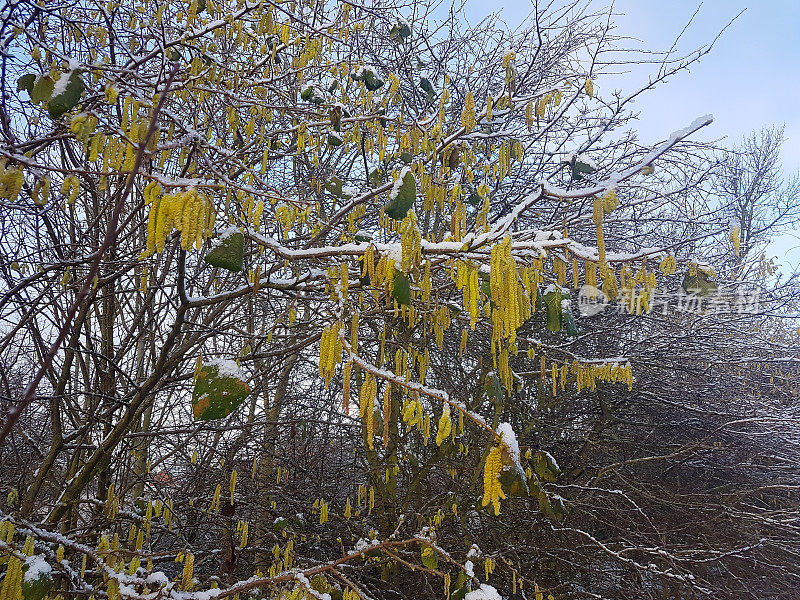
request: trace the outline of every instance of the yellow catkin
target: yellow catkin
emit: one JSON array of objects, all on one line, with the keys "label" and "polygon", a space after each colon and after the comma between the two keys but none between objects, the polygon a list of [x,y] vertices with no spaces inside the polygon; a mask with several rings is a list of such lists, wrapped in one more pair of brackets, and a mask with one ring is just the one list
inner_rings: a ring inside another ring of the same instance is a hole
[{"label": "yellow catkin", "polygon": [[247,544],[248,538],[249,528],[249,524],[247,521],[243,521],[241,529],[241,543],[240,548],[245,548]]},{"label": "yellow catkin", "polygon": [[738,257],[740,253],[740,228],[737,226],[732,228],[729,236],[734,248],[735,255]]},{"label": "yellow catkin", "polygon": [[328,504],[323,501],[320,501],[320,524],[325,524],[328,520]]},{"label": "yellow catkin", "polygon": [[212,499],[210,510],[214,512],[218,511],[220,506],[221,484],[217,484],[214,495]]},{"label": "yellow catkin", "polygon": [[601,271],[606,268],[606,257],[604,241],[604,235],[602,223],[597,225],[596,226],[596,230],[598,250],[598,260],[601,270]]},{"label": "yellow catkin", "polygon": [[614,189],[610,189],[604,194],[602,198],[603,204],[602,208],[603,208],[604,213],[610,213],[614,210],[619,206],[619,201],[617,197]]},{"label": "yellow catkin", "polygon": [[6,572],[0,590],[0,599],[5,600],[17,600],[22,598],[22,593],[21,584],[23,576],[23,562],[13,554],[8,560]]},{"label": "yellow catkin", "polygon": [[[497,341],[507,337],[512,344],[516,337],[516,331],[521,326],[523,319],[523,314],[527,314],[530,309],[529,300],[521,293],[516,264],[511,254],[511,236],[506,236],[500,244],[496,244],[492,249],[490,260],[490,280],[491,298],[495,307],[492,311],[493,331],[493,340]],[[527,301],[528,305],[524,310],[520,304]]]},{"label": "yellow catkin", "polygon": [[595,225],[601,225],[603,221],[603,200],[599,197],[595,197],[593,201],[593,214],[592,218]]},{"label": "yellow catkin", "polygon": [[666,255],[660,263],[660,269],[663,275],[670,275],[674,273],[676,268],[676,261],[673,255]]},{"label": "yellow catkin", "polygon": [[185,552],[184,565],[182,573],[181,583],[184,590],[191,590],[192,586],[193,575],[194,555],[189,552]]},{"label": "yellow catkin", "polygon": [[585,281],[586,285],[597,287],[597,264],[590,261],[586,261],[584,266],[585,272]]},{"label": "yellow catkin", "polygon": [[374,449],[373,443],[374,433],[374,406],[377,390],[377,383],[375,377],[369,373],[365,379],[361,387],[359,399],[360,405],[360,415],[364,424],[366,429],[367,445],[370,450]]},{"label": "yellow catkin", "polygon": [[349,271],[348,266],[346,262],[342,262],[340,265],[340,288],[341,296],[344,300],[347,298],[349,287]]},{"label": "yellow catkin", "polygon": [[575,257],[573,257],[572,262],[572,268],[573,284],[575,289],[578,289],[580,286],[580,276],[578,259]]},{"label": "yellow catkin", "polygon": [[502,469],[502,456],[500,447],[493,447],[487,456],[484,468],[484,493],[482,501],[482,506],[486,506],[491,503],[494,509],[495,516],[499,515],[500,505],[500,500],[506,497],[503,491],[499,478],[500,473]]},{"label": "yellow catkin", "polygon": [[337,321],[324,329],[322,333],[320,344],[319,375],[325,380],[326,390],[335,371],[336,366],[341,359],[342,351],[342,342],[339,336],[340,326]]},{"label": "yellow catkin", "polygon": [[476,119],[474,99],[471,90],[466,94],[461,122],[467,133],[471,132],[476,127]]},{"label": "yellow catkin", "polygon": [[384,388],[383,407],[383,416],[384,422],[383,437],[384,445],[388,445],[389,441],[389,427],[391,420],[392,409],[391,390],[391,385],[387,383]]},{"label": "yellow catkin", "polygon": [[547,96],[541,98],[536,101],[535,112],[537,117],[544,118],[546,114],[546,109],[548,100]]},{"label": "yellow catkin", "polygon": [[18,197],[24,182],[24,177],[22,169],[12,167],[6,168],[4,164],[5,160],[3,158],[0,162],[1,171],[0,169],[0,197],[14,201]]},{"label": "yellow catkin", "polygon": [[526,112],[525,114],[527,127],[529,132],[532,131],[533,127],[535,123],[534,112],[534,106],[533,101],[529,101],[526,106]]},{"label": "yellow catkin", "polygon": [[143,258],[163,251],[167,238],[174,228],[181,233],[180,242],[182,250],[189,250],[194,245],[197,249],[201,248],[204,241],[210,236],[213,229],[214,212],[212,203],[205,195],[192,188],[186,191],[160,196],[161,188],[157,183],[152,182],[145,187],[144,193],[145,203],[150,205],[150,212],[148,218],[147,240]]},{"label": "yellow catkin", "polygon": [[440,447],[443,442],[450,434],[452,430],[452,422],[450,418],[450,409],[448,405],[445,405],[437,427],[436,445]]}]

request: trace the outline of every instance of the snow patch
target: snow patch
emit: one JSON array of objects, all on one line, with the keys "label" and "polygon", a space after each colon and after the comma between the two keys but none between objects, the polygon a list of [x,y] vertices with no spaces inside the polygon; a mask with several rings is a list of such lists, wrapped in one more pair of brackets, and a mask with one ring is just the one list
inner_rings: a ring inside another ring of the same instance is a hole
[{"label": "snow patch", "polygon": [[543,293],[545,295],[549,293],[556,292],[563,293],[561,294],[567,293],[565,289],[554,283],[550,283],[545,289]]},{"label": "snow patch", "polygon": [[218,235],[217,240],[217,244],[218,244],[229,238],[233,235],[240,232],[238,228],[234,226],[229,226]]},{"label": "snow patch", "polygon": [[497,428],[496,433],[501,437],[501,441],[508,446],[511,457],[515,464],[519,464],[520,460],[520,451],[516,435],[511,424],[507,422],[503,422]]},{"label": "snow patch", "polygon": [[207,590],[194,592],[193,595],[195,600],[211,600],[218,597],[222,590],[216,588]]},{"label": "snow patch", "polygon": [[150,573],[146,579],[146,583],[150,584],[154,584],[159,586],[163,586],[169,583],[169,578],[164,572],[160,571],[157,571]]},{"label": "snow patch", "polygon": [[464,565],[464,570],[467,575],[471,578],[475,578],[474,570],[474,566],[472,562],[473,561],[467,561]]},{"label": "snow patch", "polygon": [[389,201],[394,201],[399,193],[400,189],[402,185],[406,174],[410,172],[410,167],[406,166],[401,170],[397,179],[395,180],[391,189],[389,192]]},{"label": "snow patch", "polygon": [[219,376],[235,378],[244,381],[244,376],[238,365],[234,361],[226,359],[214,358],[205,363],[205,366],[213,367],[217,367]]},{"label": "snow patch", "polygon": [[55,83],[51,94],[51,98],[55,98],[65,92],[71,75],[72,74],[72,70],[66,72],[61,74],[59,78]]},{"label": "snow patch", "polygon": [[568,155],[567,162],[578,162],[582,163],[595,170],[597,170],[597,166],[595,162],[592,158],[585,154],[581,153],[572,153]]},{"label": "snow patch", "polygon": [[362,552],[381,543],[379,540],[375,539],[368,540],[364,538],[360,538],[357,542],[354,548],[354,552]]},{"label": "snow patch", "polygon": [[402,263],[402,246],[398,243],[393,244],[389,244],[386,249],[386,255],[389,260],[394,260],[394,266],[399,271]]},{"label": "snow patch", "polygon": [[26,560],[26,564],[28,568],[22,581],[31,582],[41,579],[40,578],[51,576],[52,569],[49,563],[45,559],[43,555],[31,555]]},{"label": "snow patch", "polygon": [[465,596],[465,600],[502,600],[501,596],[493,586],[486,584],[480,584],[480,588],[467,593]]}]

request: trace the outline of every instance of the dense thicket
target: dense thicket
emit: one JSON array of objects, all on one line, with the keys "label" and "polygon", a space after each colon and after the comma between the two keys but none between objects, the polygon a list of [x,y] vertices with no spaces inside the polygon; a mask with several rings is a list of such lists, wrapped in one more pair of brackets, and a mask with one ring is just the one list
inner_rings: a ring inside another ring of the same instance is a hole
[{"label": "dense thicket", "polygon": [[[461,10],[443,11],[432,3],[328,1],[36,3],[20,0],[2,9],[0,328],[0,600],[80,597],[195,600],[232,596],[311,598],[542,598],[792,598],[798,585],[798,295],[794,276],[781,275],[764,253],[770,235],[797,224],[797,184],[783,184],[778,161],[782,132],[769,129],[729,151],[690,141],[712,118],[702,117],[661,141],[637,139],[629,103],[703,57],[706,47],[684,56],[631,53],[613,28],[612,12],[574,1],[535,6],[529,21],[511,33],[492,17],[472,27]],[[604,76],[629,63],[652,63],[651,83],[627,96],[604,87]]]}]

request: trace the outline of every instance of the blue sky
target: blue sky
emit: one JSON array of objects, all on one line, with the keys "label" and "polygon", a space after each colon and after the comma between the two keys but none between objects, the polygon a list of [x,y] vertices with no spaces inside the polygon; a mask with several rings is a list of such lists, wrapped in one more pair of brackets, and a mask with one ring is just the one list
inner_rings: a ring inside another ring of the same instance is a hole
[{"label": "blue sky", "polygon": [[[716,43],[714,49],[689,71],[675,77],[668,83],[638,99],[634,108],[641,113],[637,128],[642,142],[655,143],[699,116],[710,112],[716,120],[697,137],[706,140],[725,138],[723,145],[734,145],[744,135],[765,125],[785,124],[786,141],[782,155],[784,171],[788,175],[800,171],[800,111],[797,100],[800,96],[800,53],[797,49],[797,41],[800,37],[800,0],[705,0],[702,4],[697,0],[617,0],[614,4],[618,34],[637,38],[630,46],[654,50],[667,50],[698,8],[700,10],[678,44],[678,50],[685,53],[711,41],[739,12],[744,11],[728,28]],[[471,20],[477,20],[490,13],[499,11],[504,21],[513,28],[532,10],[530,0],[469,0],[468,11]],[[630,74],[611,82],[597,81],[599,93],[612,91],[616,86],[630,92],[646,81],[649,70],[634,69]],[[784,236],[770,248],[780,261],[797,265],[800,261],[800,239]],[[610,1],[594,0],[598,8],[608,6]]]}]

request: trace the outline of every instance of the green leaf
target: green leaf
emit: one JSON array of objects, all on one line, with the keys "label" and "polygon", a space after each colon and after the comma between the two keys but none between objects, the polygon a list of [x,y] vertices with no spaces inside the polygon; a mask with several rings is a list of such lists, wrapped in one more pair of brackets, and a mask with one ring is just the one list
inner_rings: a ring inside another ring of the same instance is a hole
[{"label": "green leaf", "polygon": [[341,135],[335,132],[329,132],[327,138],[327,142],[329,146],[336,147],[343,145],[343,139]]},{"label": "green leaf", "polygon": [[573,180],[579,180],[583,179],[583,175],[593,173],[597,170],[592,166],[576,159],[570,163],[572,172],[571,175]]},{"label": "green leaf", "polygon": [[397,181],[390,192],[390,200],[385,209],[386,214],[390,217],[396,220],[402,220],[413,205],[416,198],[416,180],[413,174],[408,169],[405,173],[402,179]]},{"label": "green leaf", "polygon": [[575,321],[574,316],[571,310],[564,310],[564,307],[562,305],[562,324],[566,332],[570,336],[575,337],[579,335],[579,332]]},{"label": "green leaf", "polygon": [[451,595],[451,600],[464,600],[465,597],[469,590],[467,586],[460,586],[453,591]]},{"label": "green leaf", "polygon": [[481,281],[480,285],[480,289],[483,294],[490,300],[492,300],[491,287],[491,286],[490,282],[486,281]]},{"label": "green leaf", "polygon": [[452,146],[447,153],[443,153],[442,157],[444,163],[444,159],[446,155],[448,165],[451,170],[455,170],[459,166],[460,160],[460,148],[457,146]]},{"label": "green leaf", "polygon": [[19,78],[17,84],[17,91],[26,91],[31,95],[36,79],[36,74],[26,74]]},{"label": "green leaf", "polygon": [[543,295],[547,313],[547,326],[550,331],[557,332],[561,330],[562,326],[562,308],[561,303],[562,295],[560,291],[550,290]]},{"label": "green leaf", "polygon": [[399,18],[396,22],[392,27],[390,31],[390,35],[391,39],[402,43],[406,39],[411,36],[411,29],[409,23],[404,19]]},{"label": "green leaf", "polygon": [[426,92],[427,101],[431,101],[436,97],[436,93],[429,79],[421,76],[419,83],[421,89]]},{"label": "green leaf", "polygon": [[682,282],[682,287],[686,293],[701,296],[706,296],[715,294],[718,289],[715,281],[711,280],[709,274],[705,272],[700,268],[696,268],[696,274],[692,276],[687,269]]},{"label": "green leaf", "polygon": [[424,566],[429,569],[438,569],[438,557],[436,552],[430,547],[427,546],[422,548],[421,553],[421,561]]},{"label": "green leaf", "polygon": [[502,469],[499,475],[499,480],[505,493],[514,496],[528,496],[530,492],[525,474],[515,463]]},{"label": "green leaf", "polygon": [[341,179],[334,175],[329,178],[325,183],[324,186],[327,191],[333,195],[339,198],[343,198],[343,187],[344,183]]},{"label": "green leaf", "polygon": [[534,471],[539,478],[550,483],[556,481],[557,477],[561,472],[560,468],[552,455],[545,451],[536,451],[533,456],[533,461]]},{"label": "green leaf", "polygon": [[566,514],[566,507],[562,498],[557,495],[549,496],[541,489],[538,495],[538,502],[540,511],[549,519],[555,521],[559,521],[563,519]]},{"label": "green leaf", "polygon": [[330,585],[329,585],[325,576],[321,574],[318,574],[313,576],[310,580],[310,587],[319,594],[328,593],[330,589]]},{"label": "green leaf", "polygon": [[[52,97],[47,103],[47,107],[51,118],[56,119],[75,107],[79,102],[85,88],[79,71],[75,70],[70,73],[66,86],[62,92]],[[66,73],[61,76],[66,77]]]},{"label": "green leaf", "polygon": [[335,131],[338,132],[342,129],[341,128],[342,108],[340,104],[331,108],[330,113],[329,113],[332,126]]},{"label": "green leaf", "polygon": [[558,495],[554,495],[550,497],[550,504],[552,511],[554,517],[556,521],[561,521],[566,515],[566,506],[564,501],[562,497]]},{"label": "green leaf", "polygon": [[464,600],[464,598],[471,588],[470,579],[463,570],[458,575],[455,585],[455,589],[451,595],[451,600]]},{"label": "green leaf", "polygon": [[217,246],[209,251],[204,257],[204,261],[209,264],[216,267],[223,268],[232,272],[241,272],[243,269],[244,237],[241,232],[236,232],[221,240]]},{"label": "green leaf", "polygon": [[548,518],[552,519],[556,518],[549,499],[548,496],[544,490],[540,490],[538,497],[538,503],[540,511]]},{"label": "green leaf", "polygon": [[31,99],[33,103],[45,102],[49,100],[54,88],[55,82],[50,76],[42,76],[37,78],[33,87],[30,93]]},{"label": "green leaf", "polygon": [[323,104],[326,100],[324,91],[315,83],[309,83],[301,90],[301,99],[307,102],[317,105]]},{"label": "green leaf", "polygon": [[331,597],[331,600],[343,600],[343,591],[339,585],[335,583],[335,586],[330,589],[329,593]]},{"label": "green leaf", "polygon": [[530,490],[529,495],[532,496],[539,497],[537,496],[544,491],[539,480],[536,474],[532,473],[530,478],[528,478],[529,490]]},{"label": "green leaf", "polygon": [[399,158],[405,165],[410,164],[413,160],[413,155],[411,152],[405,151],[400,154]]},{"label": "green leaf", "polygon": [[[48,593],[52,587],[53,583],[51,572],[41,572],[36,579],[29,579],[24,576],[21,584],[23,600],[42,600]],[[29,567],[26,564],[26,572]]]},{"label": "green leaf", "polygon": [[372,69],[368,67],[360,67],[350,74],[350,77],[355,81],[363,81],[368,90],[375,91],[384,85],[385,81],[378,77]]},{"label": "green leaf", "polygon": [[377,167],[371,171],[368,176],[368,180],[371,185],[375,187],[379,186],[383,183],[384,179],[384,171]]},{"label": "green leaf", "polygon": [[396,299],[399,304],[409,305],[411,300],[410,295],[411,292],[410,287],[410,282],[407,276],[400,271],[396,271],[393,283],[393,287],[391,295]]},{"label": "green leaf", "polygon": [[503,395],[501,383],[499,378],[495,373],[491,373],[486,376],[484,384],[484,390],[487,396],[493,403],[503,399]]},{"label": "green leaf", "polygon": [[381,88],[386,82],[374,74],[371,70],[367,70],[365,76],[364,81],[366,88],[370,91],[375,91]]},{"label": "green leaf", "polygon": [[192,407],[195,420],[202,421],[220,419],[229,415],[238,408],[251,391],[248,385],[236,377],[220,373],[219,365],[213,364],[202,366],[196,376],[192,400]]},{"label": "green leaf", "polygon": [[541,287],[537,285],[536,291],[536,295],[534,311],[538,312],[546,310],[546,306],[542,292]]},{"label": "green leaf", "polygon": [[274,520],[273,525],[273,529],[278,532],[282,532],[287,528],[289,524],[288,520],[284,517],[279,517]]}]

